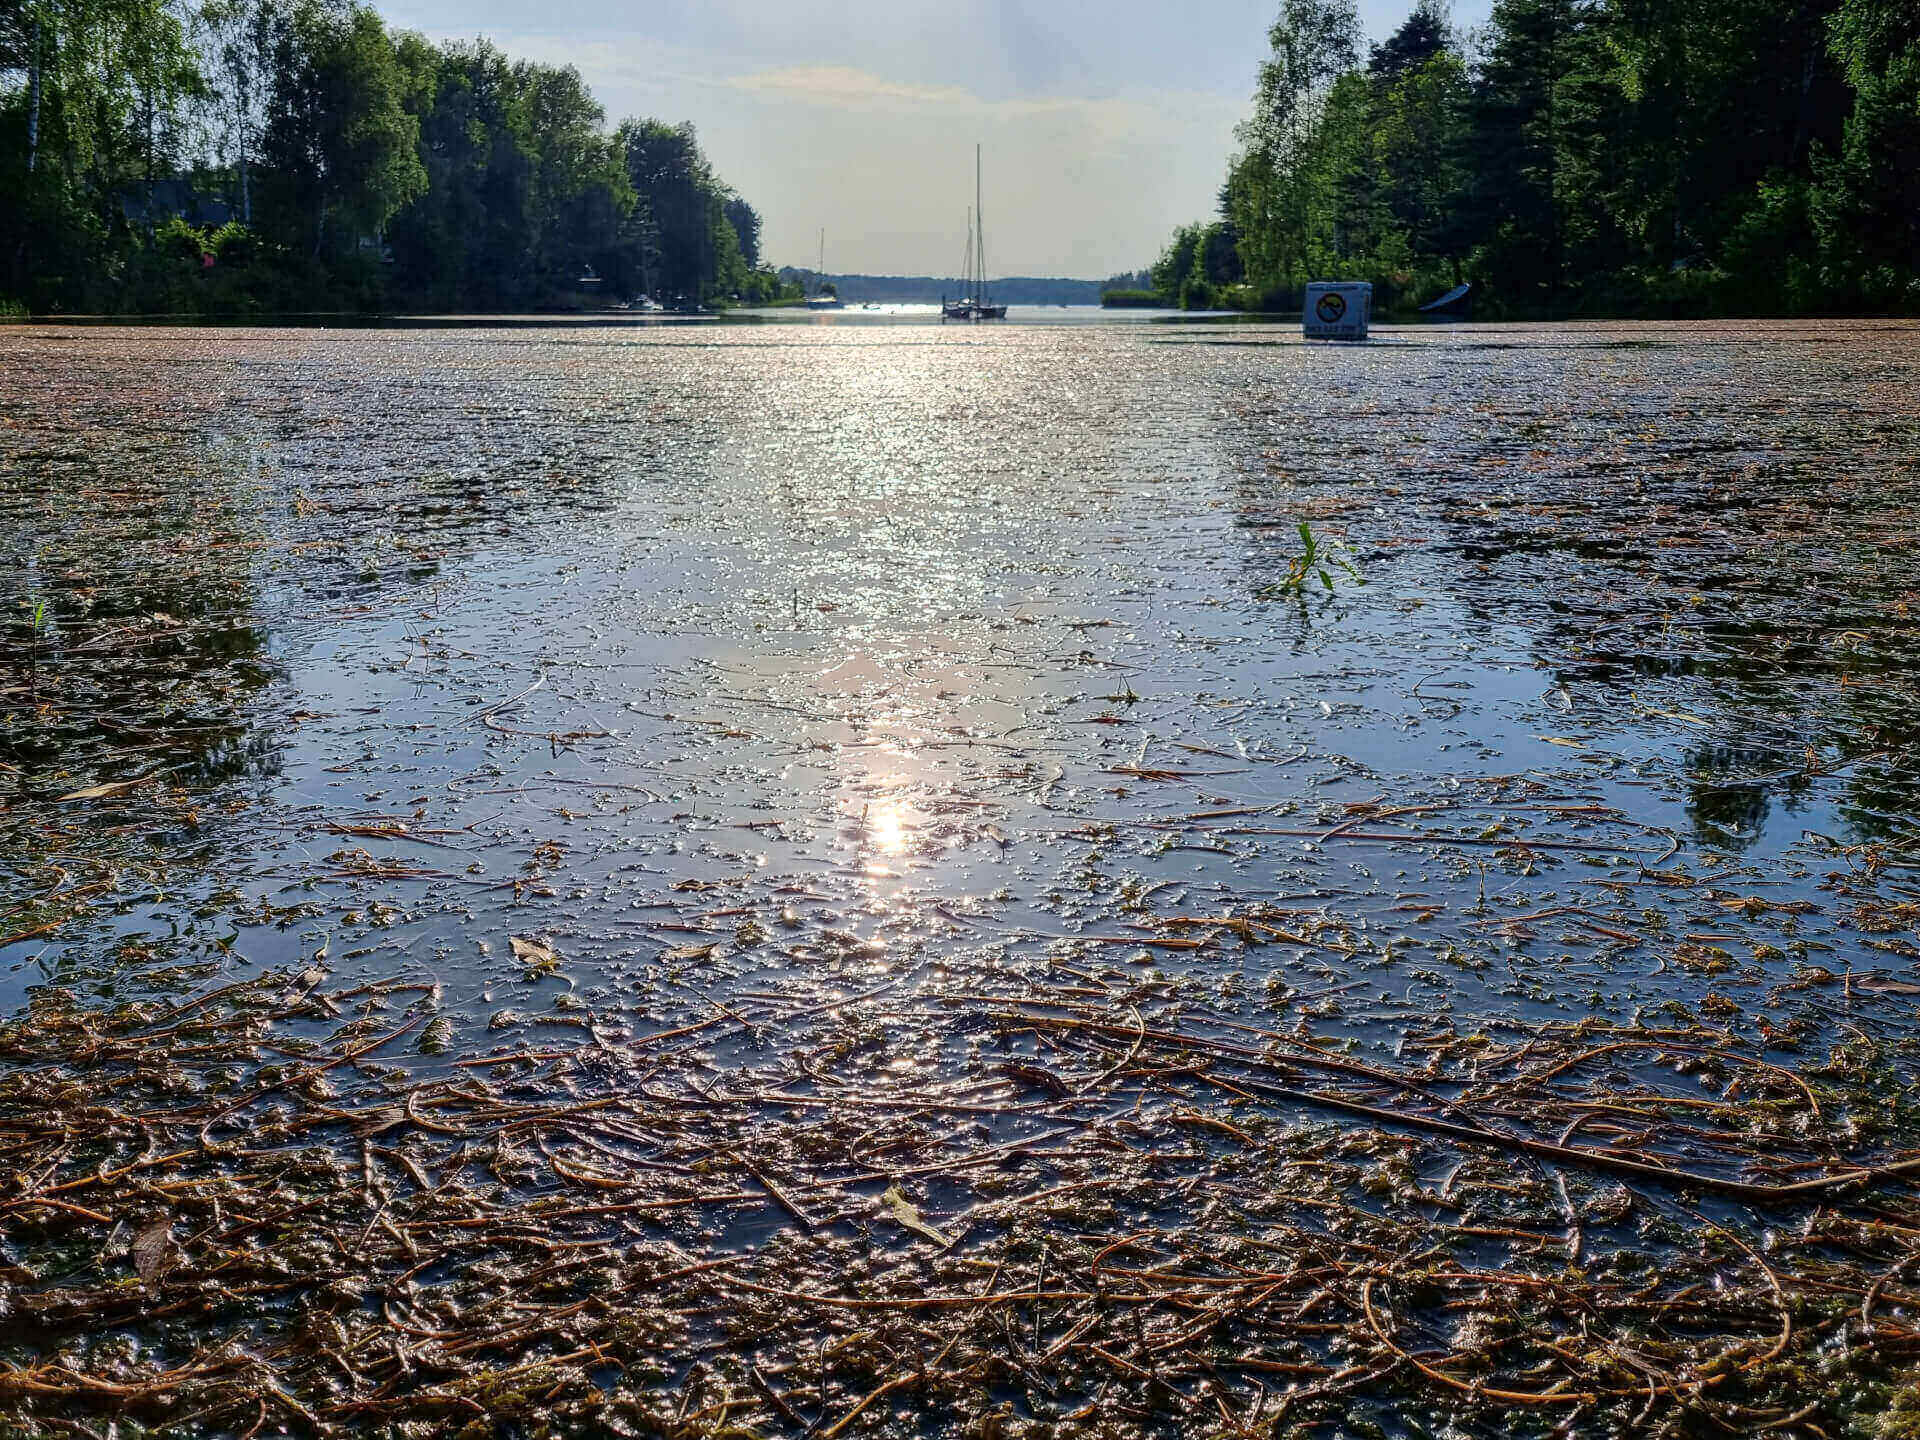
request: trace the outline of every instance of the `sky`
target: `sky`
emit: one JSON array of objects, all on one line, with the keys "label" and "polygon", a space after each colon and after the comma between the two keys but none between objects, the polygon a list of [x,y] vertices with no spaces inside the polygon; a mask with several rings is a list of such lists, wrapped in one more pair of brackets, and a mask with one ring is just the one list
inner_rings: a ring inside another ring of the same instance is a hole
[{"label": "sky", "polygon": [[[762,214],[764,257],[773,264],[815,265],[824,228],[826,269],[839,273],[948,275],[961,269],[977,142],[984,150],[987,250],[991,273],[1096,279],[1149,265],[1176,225],[1211,216],[1279,0],[699,0],[383,0],[390,22],[441,39],[485,37],[515,56],[578,67],[615,122],[628,115],[694,123],[714,169]],[[1396,28],[1411,0],[1359,0],[1363,27],[1376,40]],[[1480,24],[1489,0],[1454,0],[1456,24]]]}]

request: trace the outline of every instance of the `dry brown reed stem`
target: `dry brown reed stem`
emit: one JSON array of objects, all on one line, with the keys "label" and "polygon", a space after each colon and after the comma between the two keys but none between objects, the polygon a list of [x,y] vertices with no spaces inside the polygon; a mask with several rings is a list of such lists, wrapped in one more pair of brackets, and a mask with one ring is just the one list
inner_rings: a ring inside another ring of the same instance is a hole
[{"label": "dry brown reed stem", "polygon": [[[1785,1205],[1920,1173],[1920,1159],[1854,1168],[1798,1182],[1765,1184],[1649,1163],[1614,1154],[1452,1122],[1416,1112],[1368,1104],[1344,1096],[1263,1082],[1239,1081],[1241,1085],[1260,1094],[1480,1144],[1673,1187],[1699,1190],[1762,1205]],[[1286,1064],[1325,1069],[1383,1081],[1457,1109],[1453,1102],[1437,1101],[1415,1077],[1395,1075],[1375,1066],[1338,1061],[1301,1049],[1288,1054]],[[1167,1046],[1216,1053],[1253,1068],[1282,1068],[1256,1051],[1199,1036],[1152,1030],[1144,1038]],[[1054,1016],[1022,1015],[1016,1017],[1021,1023],[1131,1037],[1131,1032],[1116,1024]],[[1813,1093],[1798,1081],[1811,1102]]]}]

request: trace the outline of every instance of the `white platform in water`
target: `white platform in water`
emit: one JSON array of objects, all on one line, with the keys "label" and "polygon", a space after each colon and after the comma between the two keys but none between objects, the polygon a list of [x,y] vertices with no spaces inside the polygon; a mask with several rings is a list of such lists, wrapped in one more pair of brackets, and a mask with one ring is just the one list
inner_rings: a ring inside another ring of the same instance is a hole
[{"label": "white platform in water", "polygon": [[1366,282],[1313,282],[1306,287],[1302,331],[1308,339],[1367,340],[1371,309],[1372,285]]}]

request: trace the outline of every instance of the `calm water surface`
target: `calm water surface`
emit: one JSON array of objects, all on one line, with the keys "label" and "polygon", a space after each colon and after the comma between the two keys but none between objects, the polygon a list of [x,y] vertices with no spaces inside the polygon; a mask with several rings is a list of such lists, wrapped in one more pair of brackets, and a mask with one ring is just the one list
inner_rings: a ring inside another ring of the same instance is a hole
[{"label": "calm water surface", "polygon": [[[1911,508],[1920,451],[1920,329],[1768,325],[1391,330],[1364,348],[1304,347],[1287,328],[1135,325],[1007,328],[804,324],[347,332],[13,328],[0,334],[7,667],[0,781],[10,792],[0,1004],[57,982],[100,994],[319,961],[340,977],[432,979],[466,1046],[633,1039],[749,997],[830,998],[887,986],[960,991],[990,972],[1160,975],[1225,1014],[1246,989],[1300,991],[1300,1022],[1393,1048],[1432,1028],[1697,1005],[1710,989],[1748,1010],[1811,966],[1845,976],[1844,1023],[1904,1027],[1914,1018],[1916,627]],[[1302,521],[1352,563],[1287,590]],[[1868,872],[1874,909],[1834,897],[1832,875]],[[1250,916],[1266,931],[1169,923]],[[528,969],[513,936],[555,956]]]}]

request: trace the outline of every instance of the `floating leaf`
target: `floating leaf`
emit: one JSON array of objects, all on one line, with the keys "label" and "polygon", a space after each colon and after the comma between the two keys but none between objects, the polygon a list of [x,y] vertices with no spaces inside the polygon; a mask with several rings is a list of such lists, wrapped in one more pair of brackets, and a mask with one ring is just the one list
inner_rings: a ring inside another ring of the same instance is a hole
[{"label": "floating leaf", "polygon": [[560,955],[549,943],[516,936],[509,939],[510,946],[513,956],[536,970],[552,971],[560,966]]},{"label": "floating leaf", "polygon": [[1669,719],[1684,723],[1705,727],[1710,726],[1712,722],[1700,716],[1686,712],[1674,711],[1648,707],[1642,707],[1642,714],[1646,716]]},{"label": "floating leaf", "polygon": [[957,1238],[949,1236],[922,1220],[920,1213],[896,1184],[889,1187],[880,1198],[881,1205],[895,1221],[903,1227],[931,1241],[943,1249],[951,1248]]},{"label": "floating leaf", "polygon": [[1900,980],[1889,977],[1877,976],[1870,976],[1859,979],[1855,982],[1856,988],[1867,991],[1896,995],[1920,995],[1920,984]]},{"label": "floating leaf", "polygon": [[712,958],[718,947],[718,942],[710,942],[705,944],[674,947],[664,952],[660,958],[665,961],[676,962],[704,961]]},{"label": "floating leaf", "polygon": [[150,1283],[163,1276],[173,1265],[173,1225],[170,1217],[163,1217],[151,1223],[136,1236],[131,1247],[131,1256],[134,1267],[142,1281]]},{"label": "floating leaf", "polygon": [[126,794],[148,783],[144,778],[135,780],[98,784],[80,789],[58,798],[62,802],[90,800],[111,798]]}]

